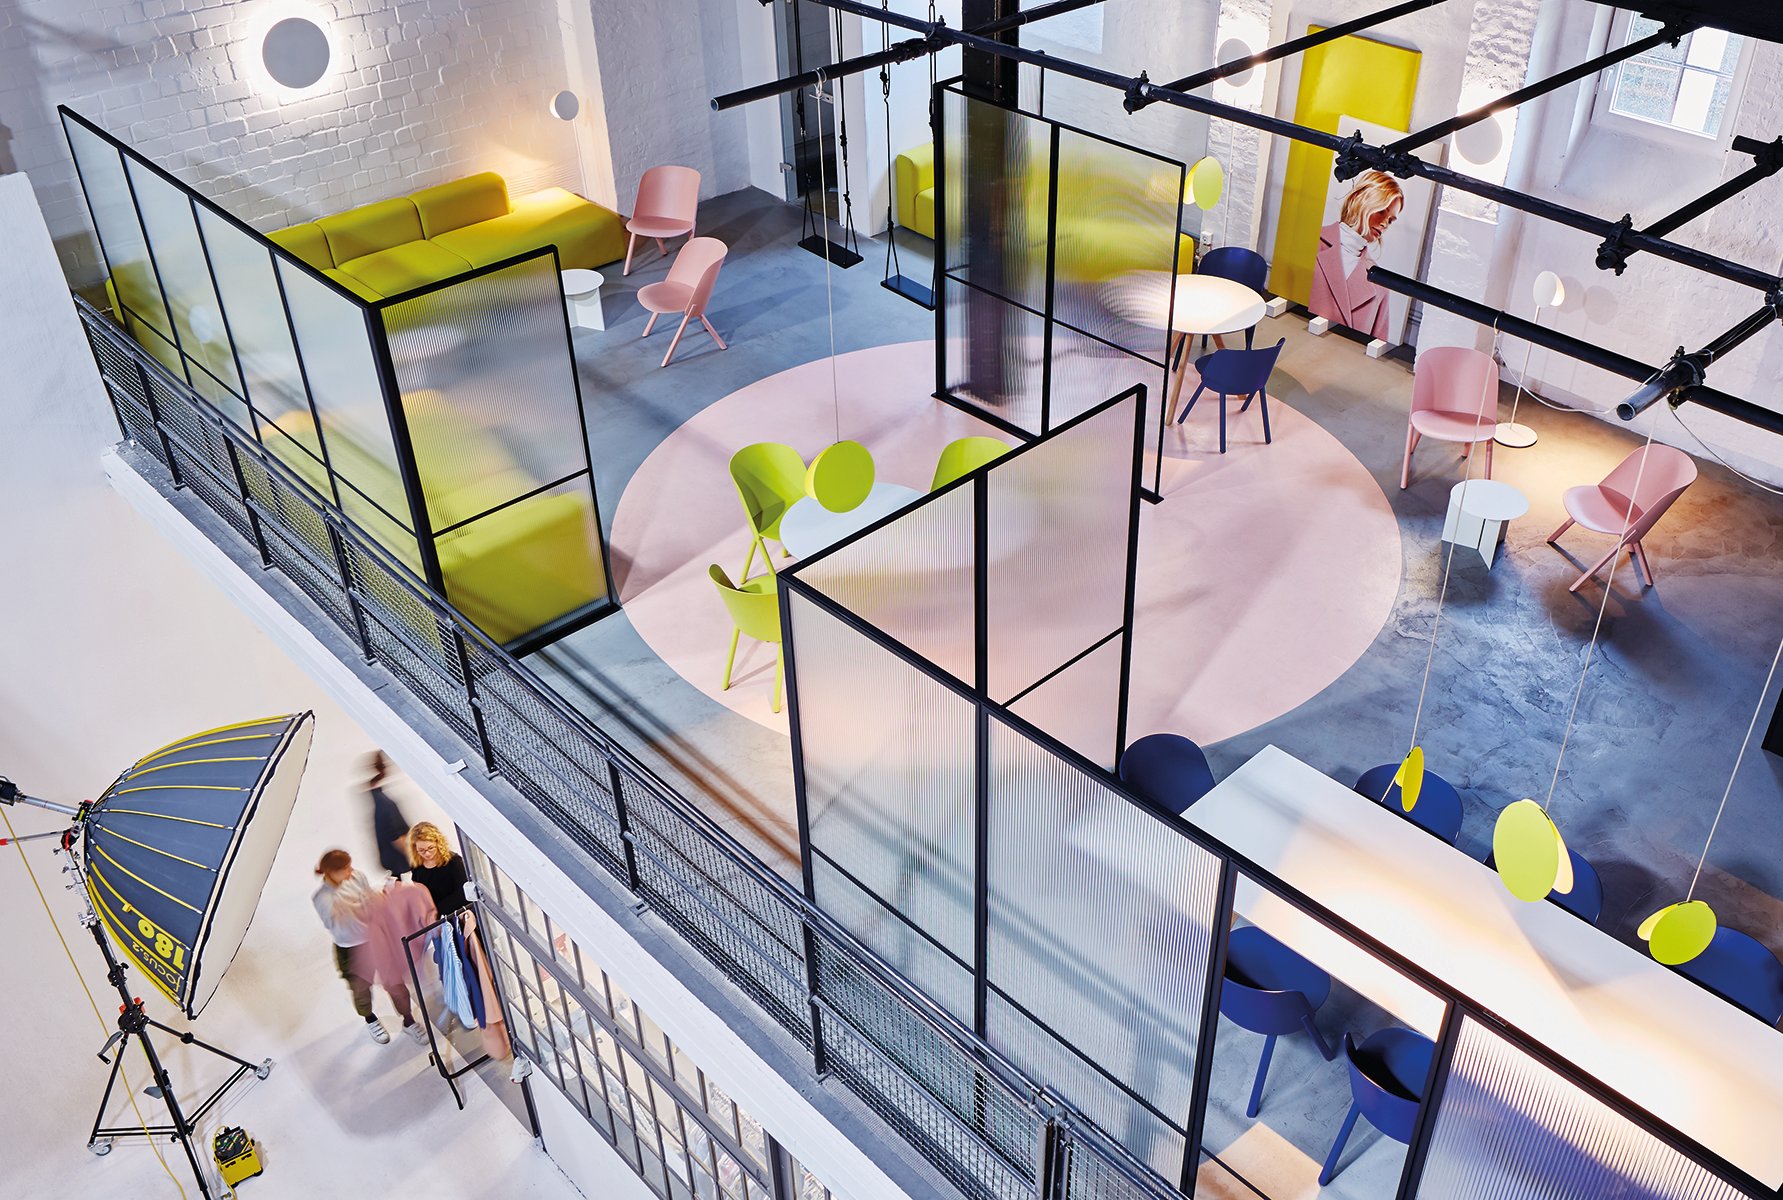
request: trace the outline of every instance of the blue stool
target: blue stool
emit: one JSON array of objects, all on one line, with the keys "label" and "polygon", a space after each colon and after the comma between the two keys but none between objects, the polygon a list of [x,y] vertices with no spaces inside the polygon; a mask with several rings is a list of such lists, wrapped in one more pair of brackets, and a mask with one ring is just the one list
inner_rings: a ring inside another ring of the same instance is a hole
[{"label": "blue stool", "polygon": [[1409,1029],[1391,1028],[1373,1033],[1358,1046],[1347,1032],[1342,1042],[1349,1069],[1352,1103],[1318,1178],[1321,1186],[1328,1185],[1337,1173],[1337,1164],[1358,1117],[1363,1115],[1384,1135],[1409,1146],[1435,1050],[1433,1041]]},{"label": "blue stool", "polygon": [[1303,1031],[1310,1035],[1326,1062],[1336,1056],[1316,1027],[1313,1015],[1329,996],[1332,981],[1327,973],[1255,926],[1233,929],[1228,937],[1225,971],[1220,994],[1220,1012],[1240,1027],[1267,1036],[1245,1115],[1255,1118],[1260,1110],[1262,1092],[1278,1035]]},{"label": "blue stool", "polygon": [[1180,815],[1212,788],[1215,780],[1203,750],[1191,740],[1175,734],[1152,734],[1139,739],[1127,747],[1119,760],[1117,777],[1137,794],[1162,809]]},{"label": "blue stool", "polygon": [[1762,943],[1742,932],[1723,926],[1717,929],[1708,948],[1694,960],[1672,967],[1676,971],[1773,1027],[1783,1018],[1783,963]]},{"label": "blue stool", "polygon": [[[1594,925],[1598,924],[1603,907],[1603,892],[1600,877],[1591,863],[1576,851],[1567,847],[1572,863],[1574,882],[1572,889],[1566,893],[1553,892],[1547,897],[1548,901]],[[1486,867],[1495,869],[1495,856],[1489,852],[1485,861]]]},{"label": "blue stool", "polygon": [[1450,783],[1426,769],[1417,805],[1409,814],[1403,810],[1399,786],[1392,781],[1400,768],[1397,762],[1369,768],[1357,781],[1353,790],[1371,800],[1380,803],[1451,845],[1457,841],[1462,824],[1462,806],[1458,792]]}]

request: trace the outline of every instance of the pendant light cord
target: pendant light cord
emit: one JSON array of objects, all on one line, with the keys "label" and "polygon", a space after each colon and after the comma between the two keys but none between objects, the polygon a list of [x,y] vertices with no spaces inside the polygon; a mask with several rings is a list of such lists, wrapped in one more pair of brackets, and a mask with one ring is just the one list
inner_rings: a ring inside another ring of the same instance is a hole
[{"label": "pendant light cord", "polygon": [[1783,639],[1780,639],[1777,652],[1774,657],[1732,770],[1687,893],[1686,903],[1694,897],[1694,892],[1703,870],[1709,850],[1714,838],[1748,747],[1751,741],[1766,702],[1770,698],[1772,684],[1780,662],[1783,658]]},{"label": "pendant light cord", "polygon": [[[819,234],[823,242],[824,274],[832,382],[832,403],[835,426],[835,442],[841,442],[839,404],[839,381],[836,352],[832,278],[833,274],[832,246],[827,237],[827,229],[820,227]],[[814,94],[819,106],[818,119],[820,134],[818,152],[820,180],[820,193],[823,198],[824,217],[827,221],[828,190],[821,136],[824,94],[820,83],[814,87]]]}]

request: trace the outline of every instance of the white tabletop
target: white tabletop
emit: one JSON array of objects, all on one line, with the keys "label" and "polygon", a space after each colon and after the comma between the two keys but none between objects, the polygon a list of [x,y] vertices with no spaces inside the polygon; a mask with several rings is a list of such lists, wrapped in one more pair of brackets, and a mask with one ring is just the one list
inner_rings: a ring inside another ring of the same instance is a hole
[{"label": "white tabletop", "polygon": [[[1129,272],[1116,277],[1103,287],[1103,300],[1113,312],[1137,323],[1160,329],[1165,328],[1167,313],[1170,327],[1179,334],[1223,334],[1241,331],[1257,324],[1266,316],[1265,297],[1242,284],[1216,276],[1191,274],[1172,276],[1165,272]],[[1176,288],[1172,301],[1172,279]]]},{"label": "white tabletop", "polygon": [[596,290],[605,284],[604,276],[599,272],[589,269],[572,268],[561,271],[562,289],[566,295],[574,296],[586,294]]},{"label": "white tabletop", "polygon": [[1521,491],[1509,484],[1489,479],[1471,479],[1455,484],[1451,491],[1462,512],[1482,520],[1503,522],[1518,519],[1529,511],[1529,500]]},{"label": "white tabletop", "polygon": [[813,498],[807,497],[795,502],[782,519],[780,529],[782,544],[795,556],[801,558],[811,556],[919,499],[924,493],[902,485],[881,482],[874,484],[865,500],[854,509],[839,513],[830,511]]},{"label": "white tabletop", "polygon": [[[1675,1129],[1772,1187],[1783,1186],[1783,1138],[1777,1134],[1783,1106],[1783,1036],[1683,977],[1551,903],[1523,903],[1511,897],[1492,870],[1271,745],[1188,809],[1187,819]],[[1327,946],[1302,948],[1347,983],[1366,993],[1369,985],[1325,957]]]}]

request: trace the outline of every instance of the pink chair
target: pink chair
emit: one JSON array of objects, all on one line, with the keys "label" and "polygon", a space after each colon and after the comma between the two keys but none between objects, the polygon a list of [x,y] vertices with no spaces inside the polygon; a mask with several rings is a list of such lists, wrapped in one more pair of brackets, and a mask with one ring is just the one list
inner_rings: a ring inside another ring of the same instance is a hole
[{"label": "pink chair", "polygon": [[1497,420],[1499,374],[1496,362],[1488,355],[1465,347],[1436,347],[1418,353],[1414,371],[1414,385],[1400,488],[1409,487],[1412,453],[1423,438],[1471,446],[1477,442],[1485,445],[1485,478],[1491,478],[1493,442]]},{"label": "pink chair", "polygon": [[668,365],[689,322],[697,317],[721,350],[728,347],[705,315],[705,309],[728,249],[722,241],[708,237],[696,237],[689,240],[676,255],[665,280],[643,286],[637,293],[638,301],[653,314],[647,323],[642,336],[648,337],[660,314],[682,313],[682,320],[661,365]]},{"label": "pink chair", "polygon": [[[1568,588],[1574,592],[1627,548],[1647,586],[1653,586],[1653,574],[1642,543],[1643,537],[1697,477],[1697,467],[1689,455],[1670,446],[1654,444],[1634,450],[1599,484],[1573,487],[1564,492],[1563,503],[1569,517],[1547,540],[1551,545],[1575,523],[1594,531],[1617,536],[1615,545]],[[1646,465],[1642,467],[1643,449]]]},{"label": "pink chair", "polygon": [[630,236],[622,274],[629,275],[635,244],[639,237],[655,239],[662,254],[668,255],[664,238],[694,234],[701,177],[696,169],[680,166],[658,166],[649,169],[642,175],[633,214],[625,225]]}]

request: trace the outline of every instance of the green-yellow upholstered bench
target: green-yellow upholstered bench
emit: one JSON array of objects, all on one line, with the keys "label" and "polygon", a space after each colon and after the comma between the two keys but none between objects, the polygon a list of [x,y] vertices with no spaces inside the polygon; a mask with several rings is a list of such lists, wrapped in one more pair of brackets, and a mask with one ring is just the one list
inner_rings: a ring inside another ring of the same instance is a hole
[{"label": "green-yellow upholstered bench", "polygon": [[487,172],[272,232],[269,239],[364,298],[379,300],[555,243],[563,268],[591,268],[622,259],[627,240],[621,215],[560,188],[548,188],[511,201],[502,176]]}]

